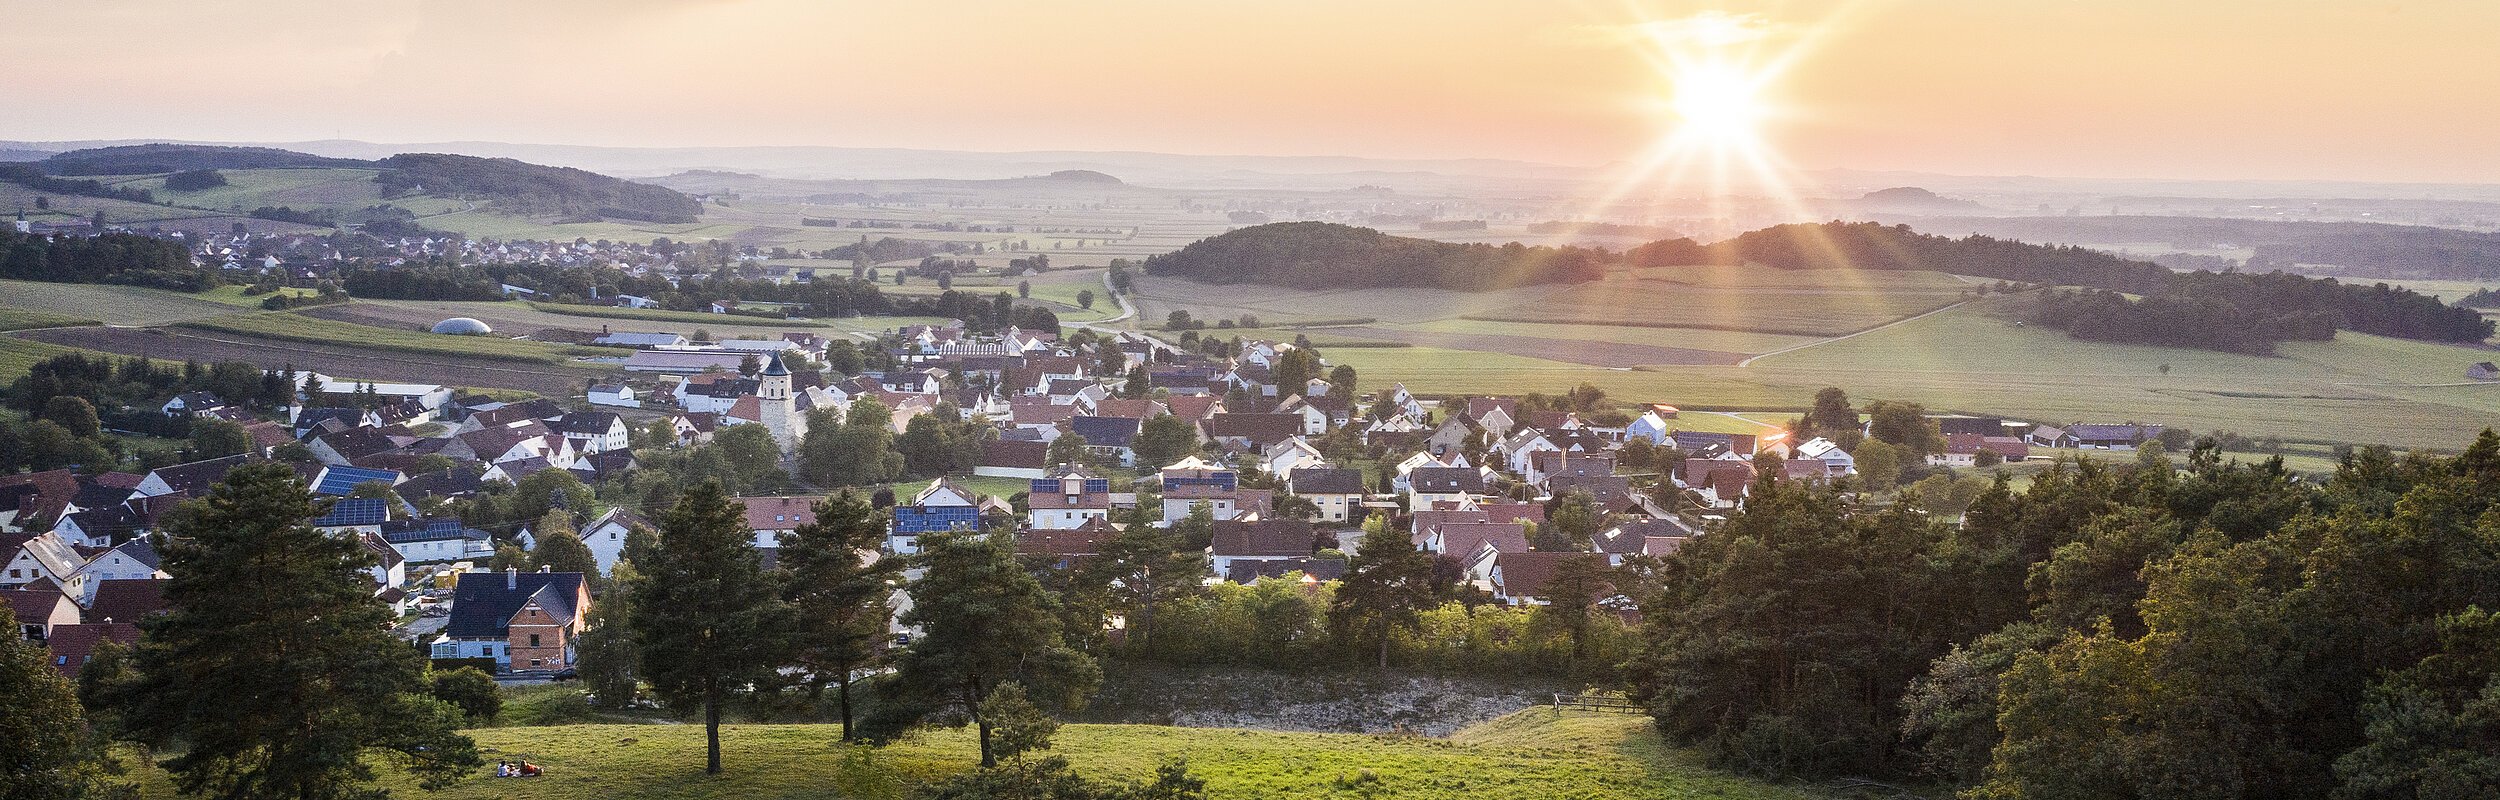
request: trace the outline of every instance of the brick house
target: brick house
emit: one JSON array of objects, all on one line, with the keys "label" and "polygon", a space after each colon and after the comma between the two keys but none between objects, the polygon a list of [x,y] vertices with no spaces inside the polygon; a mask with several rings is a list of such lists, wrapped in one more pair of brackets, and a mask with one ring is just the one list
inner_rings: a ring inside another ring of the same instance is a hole
[{"label": "brick house", "polygon": [[461,573],[455,589],[450,619],[444,633],[432,643],[432,658],[492,658],[500,670],[562,669],[574,666],[575,640],[584,629],[591,600],[583,573],[522,573],[508,569],[502,573],[482,572]]}]

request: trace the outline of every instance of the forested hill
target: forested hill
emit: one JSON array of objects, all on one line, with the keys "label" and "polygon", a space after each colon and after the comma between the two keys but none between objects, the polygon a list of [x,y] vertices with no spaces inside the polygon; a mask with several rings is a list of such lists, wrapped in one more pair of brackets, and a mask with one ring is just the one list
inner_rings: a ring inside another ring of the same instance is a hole
[{"label": "forested hill", "polygon": [[660,186],[632,182],[579,169],[543,166],[505,158],[485,158],[447,154],[399,154],[378,162],[385,171],[375,178],[392,197],[418,193],[485,197],[492,208],[510,213],[613,217],[665,223],[695,223],[702,210],[701,203],[688,196]]},{"label": "forested hill", "polygon": [[2446,306],[2436,298],[2382,284],[2367,286],[2281,273],[2175,272],[2158,265],[2079,247],[2040,245],[1983,236],[1952,238],[1918,233],[1905,226],[1833,222],[1773,226],[1705,247],[1686,239],[1655,242],[1629,250],[1626,261],[1639,266],[1754,263],[1782,269],[1930,270],[2032,284],[2086,287],[2091,291],[2043,295],[2034,319],[2082,338],[2255,353],[2270,353],[2277,341],[2330,339],[2336,329],[2428,341],[2479,342],[2493,335],[2493,325],[2471,309]]},{"label": "forested hill", "polygon": [[341,168],[374,168],[373,162],[350,159],[330,158],[274,148],[168,144],[143,144],[85,149],[57,154],[36,163],[47,174],[71,176],[111,175],[140,175],[208,169],[266,169],[336,167]]},{"label": "forested hill", "polygon": [[1321,222],[1284,222],[1247,227],[1199,241],[1174,252],[1148,258],[1145,267],[1150,275],[1181,277],[1212,283],[1259,283],[1300,288],[1415,287],[1476,290],[1599,279],[1614,257],[1605,251],[1584,248],[1450,243],[1387,235],[1373,229]]}]

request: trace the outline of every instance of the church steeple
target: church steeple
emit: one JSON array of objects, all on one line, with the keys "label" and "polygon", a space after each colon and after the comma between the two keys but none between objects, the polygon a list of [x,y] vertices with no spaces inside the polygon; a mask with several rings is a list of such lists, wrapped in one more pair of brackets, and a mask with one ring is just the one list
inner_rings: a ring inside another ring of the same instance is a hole
[{"label": "church steeple", "polygon": [[758,395],[765,401],[782,401],[790,399],[792,388],[792,378],[779,353],[772,353],[759,375]]}]

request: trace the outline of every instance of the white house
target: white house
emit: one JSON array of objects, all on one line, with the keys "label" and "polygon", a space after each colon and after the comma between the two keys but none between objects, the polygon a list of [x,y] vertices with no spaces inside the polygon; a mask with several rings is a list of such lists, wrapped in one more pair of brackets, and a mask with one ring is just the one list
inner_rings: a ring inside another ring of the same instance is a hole
[{"label": "white house", "polygon": [[1281,479],[1289,479],[1296,469],[1326,465],[1326,460],[1319,451],[1300,435],[1276,442],[1262,453],[1261,466],[1267,473]]},{"label": "white house", "polygon": [[593,555],[599,571],[605,575],[622,556],[628,538],[635,529],[655,530],[651,523],[633,512],[620,508],[612,508],[579,529],[577,533],[582,542]]},{"label": "white house", "polygon": [[638,408],[642,405],[635,390],[628,384],[596,384],[587,391],[588,402],[594,405],[618,407]]}]

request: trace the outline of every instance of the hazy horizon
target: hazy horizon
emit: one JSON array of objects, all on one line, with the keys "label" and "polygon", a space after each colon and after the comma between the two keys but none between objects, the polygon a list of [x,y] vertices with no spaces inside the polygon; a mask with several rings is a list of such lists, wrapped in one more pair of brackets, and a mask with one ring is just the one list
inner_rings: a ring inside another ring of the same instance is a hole
[{"label": "hazy horizon", "polygon": [[[1285,2],[1239,8],[1116,1],[1039,7],[983,2],[936,9],[748,0],[528,4],[437,2],[381,7],[232,2],[71,5],[8,2],[0,43],[25,74],[51,75],[50,92],[0,125],[0,140],[147,139],[234,141],[496,142],[650,148],[821,146],[983,152],[1126,152],[1205,156],[1502,160],[1585,168],[1637,162],[1675,127],[1660,49],[1708,52],[1760,68],[1759,111],[1748,130],[1780,164],[1794,169],[2143,180],[2288,180],[2455,183],[2500,182],[2500,154],[2480,141],[2499,119],[2500,72],[2486,68],[2478,35],[2500,21],[2500,5],[2294,6],[2254,3],[1805,2],[1752,5],[1687,3]],[[231,52],[179,45],[203,31],[249,31],[256,46]]]}]

